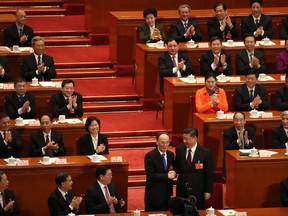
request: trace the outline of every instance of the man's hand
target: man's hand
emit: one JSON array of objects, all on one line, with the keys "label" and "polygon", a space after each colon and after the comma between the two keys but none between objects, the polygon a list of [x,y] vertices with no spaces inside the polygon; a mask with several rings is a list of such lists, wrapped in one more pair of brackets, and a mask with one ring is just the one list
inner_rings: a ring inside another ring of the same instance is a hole
[{"label": "man's hand", "polygon": [[206,193],[208,192],[204,193],[204,198],[205,200],[209,200],[211,196],[211,193]]},{"label": "man's hand", "polygon": [[173,179],[177,177],[175,176],[177,176],[175,171],[173,170],[172,170],[168,172],[168,177],[169,179]]},{"label": "man's hand", "polygon": [[10,200],[4,208],[5,213],[6,212],[9,211],[13,209],[13,206],[15,201],[12,201],[10,198]]},{"label": "man's hand", "polygon": [[27,113],[28,110],[30,105],[30,102],[28,100],[23,104],[22,108],[22,112],[24,113]]},{"label": "man's hand", "polygon": [[70,204],[73,209],[74,209],[77,208],[75,209],[79,208],[79,206],[81,203],[83,199],[81,196],[74,196]]},{"label": "man's hand", "polygon": [[22,44],[26,42],[28,40],[28,36],[24,34],[23,34],[20,39],[20,43],[22,43]]},{"label": "man's hand", "polygon": [[12,142],[12,135],[11,131],[6,131],[5,138],[4,139],[6,143],[8,143]]}]

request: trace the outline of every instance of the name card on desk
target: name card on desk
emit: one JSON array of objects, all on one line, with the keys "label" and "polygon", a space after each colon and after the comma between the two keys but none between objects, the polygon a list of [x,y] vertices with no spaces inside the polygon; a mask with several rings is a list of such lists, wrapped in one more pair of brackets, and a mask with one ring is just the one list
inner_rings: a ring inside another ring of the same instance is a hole
[{"label": "name card on desk", "polygon": [[241,80],[239,76],[233,77],[232,75],[230,78],[230,82],[240,82]]},{"label": "name card on desk", "polygon": [[3,87],[3,89],[14,89],[14,84],[4,84]]},{"label": "name card on desk", "polygon": [[205,43],[201,42],[203,43],[198,43],[198,47],[201,48],[209,48],[209,43]]},{"label": "name card on desk", "polygon": [[247,212],[237,212],[236,211],[235,216],[247,216]]},{"label": "name card on desk", "polygon": [[205,83],[205,78],[199,77],[197,77],[196,80],[197,83]]},{"label": "name card on desk", "polygon": [[111,162],[122,162],[122,156],[112,156],[111,158]]},{"label": "name card on desk", "polygon": [[55,164],[67,164],[67,159],[65,158],[63,159],[57,159],[55,160]]},{"label": "name card on desk", "polygon": [[266,112],[262,113],[261,117],[262,115],[262,118],[272,118],[273,117],[273,113],[271,112]]},{"label": "name card on desk", "polygon": [[282,80],[280,81],[285,81],[285,77],[287,77],[285,75],[281,75],[280,79]]},{"label": "name card on desk", "polygon": [[28,166],[29,165],[29,161],[27,160],[17,160],[17,165],[20,166]]}]

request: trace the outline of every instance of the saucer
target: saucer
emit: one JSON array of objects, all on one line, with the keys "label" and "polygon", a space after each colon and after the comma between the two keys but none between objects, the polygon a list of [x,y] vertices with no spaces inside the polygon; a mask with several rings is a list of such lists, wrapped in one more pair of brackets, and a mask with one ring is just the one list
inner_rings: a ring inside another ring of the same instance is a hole
[{"label": "saucer", "polygon": [[66,120],[62,121],[59,121],[57,122],[61,124],[66,123]]},{"label": "saucer", "polygon": [[5,164],[8,166],[16,166],[17,164],[17,162],[11,164],[9,163]]},{"label": "saucer", "polygon": [[199,45],[197,44],[193,44],[195,45],[191,46],[188,44],[186,44],[186,47],[189,48],[195,48]]},{"label": "saucer", "polygon": [[41,85],[39,83],[37,84],[32,84],[31,82],[30,86],[36,87]]},{"label": "saucer", "polygon": [[258,81],[267,81],[267,78],[263,79],[258,78]]},{"label": "saucer", "polygon": [[255,116],[250,115],[249,117],[252,118],[259,118],[260,116],[259,115]]},{"label": "saucer", "polygon": [[284,153],[284,155],[288,156],[288,153]]},{"label": "saucer", "polygon": [[249,154],[248,156],[251,157],[259,157],[259,155],[258,154],[254,155]]},{"label": "saucer", "polygon": [[24,126],[26,124],[24,123],[20,124],[15,124],[15,126]]},{"label": "saucer", "polygon": [[11,53],[21,53],[20,49],[19,51],[11,51]]},{"label": "saucer", "polygon": [[164,47],[158,47],[156,46],[157,49],[166,49],[165,45]]},{"label": "saucer", "polygon": [[226,115],[225,113],[222,117],[216,116],[216,119],[226,119]]},{"label": "saucer", "polygon": [[95,161],[91,160],[92,163],[97,163],[101,162],[101,160],[97,160]]},{"label": "saucer", "polygon": [[188,78],[188,83],[196,83],[196,79],[190,80]]},{"label": "saucer", "polygon": [[227,82],[228,80],[226,77],[225,80],[218,79],[217,82]]},{"label": "saucer", "polygon": [[42,161],[41,160],[41,164],[44,165],[51,165],[52,163],[51,162],[45,163]]}]

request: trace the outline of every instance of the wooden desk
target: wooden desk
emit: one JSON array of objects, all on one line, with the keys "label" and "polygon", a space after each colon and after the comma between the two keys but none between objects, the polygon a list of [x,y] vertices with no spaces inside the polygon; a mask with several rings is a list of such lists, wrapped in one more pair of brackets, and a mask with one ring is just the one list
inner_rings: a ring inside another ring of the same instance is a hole
[{"label": "wooden desk", "polygon": [[[234,208],[248,208],[275,207],[280,206],[279,185],[281,180],[287,178],[288,162],[288,157],[284,155],[284,149],[274,149],[271,151],[276,151],[279,153],[268,158],[252,158],[247,156],[245,157],[239,155],[239,151],[233,150],[226,151],[226,168],[227,172],[226,185],[226,201],[229,207]],[[279,214],[271,214],[275,216]]]},{"label": "wooden desk", "polygon": [[[224,150],[223,145],[222,132],[227,129],[233,126],[233,119],[216,119],[216,114],[204,114],[194,113],[193,118],[193,122],[194,122],[193,126],[198,129],[199,134],[198,135],[198,142],[204,146],[205,146],[211,150],[213,157],[215,169],[222,170],[223,164],[222,165],[223,157],[223,152]],[[261,130],[269,128],[276,128],[281,124],[281,120],[280,116],[282,111],[273,111],[273,118],[261,118],[255,119],[249,118],[249,112],[245,112],[246,118],[246,125],[247,125],[255,129],[255,144],[258,148],[262,148]],[[249,206],[252,207],[259,207],[257,206]],[[247,205],[242,207],[248,207]]]},{"label": "wooden desk", "polygon": [[[124,66],[135,64],[134,52],[136,39],[136,28],[145,22],[142,10],[134,11],[120,11],[121,9],[117,8],[116,10],[110,9],[109,18],[110,42],[110,60],[120,68]],[[199,28],[203,36],[202,41],[209,41],[207,22],[213,17],[215,13],[212,6],[210,7],[207,6],[203,8],[212,8],[210,9],[191,10],[191,15],[199,24]],[[272,16],[273,38],[276,39],[280,38],[279,35],[279,23],[281,23],[281,19],[287,16],[288,12],[288,8],[286,3],[285,7],[278,7],[274,6],[270,8],[265,5],[263,9],[264,14]],[[178,6],[173,10],[165,10],[163,5],[158,12],[157,22],[158,22],[164,26],[166,36],[169,37],[169,30],[170,24],[176,21],[179,17],[178,11],[175,10]],[[241,30],[240,26],[242,18],[250,14],[251,10],[247,1],[247,6],[236,8],[230,8],[231,2],[229,2],[228,14],[236,20],[236,24],[239,31]],[[164,3],[168,5],[170,3],[166,2]],[[150,3],[146,5],[152,6]],[[197,8],[193,4],[193,8]],[[95,24],[100,22],[94,22]]]},{"label": "wooden desk", "polygon": [[3,30],[8,26],[15,22],[15,16],[12,14],[0,14],[0,46],[4,46],[4,43]]},{"label": "wooden desk", "polygon": [[[158,59],[166,50],[154,48],[150,48],[145,44],[136,44],[136,63],[137,67],[135,88],[138,94],[142,96],[145,99],[152,99],[159,98],[159,80],[158,63]],[[276,57],[284,48],[283,46],[280,46],[280,40],[272,40],[277,44],[274,46],[265,47],[261,45],[255,48],[262,51],[264,55],[267,69],[267,73],[275,73]],[[187,54],[194,68],[194,75],[200,75],[199,62],[201,55],[205,52],[209,50],[209,48],[187,48],[183,42],[179,44],[180,51]],[[231,48],[223,47],[223,49],[227,51],[231,54],[232,72],[233,75],[236,75],[236,54],[245,47],[235,47]]]},{"label": "wooden desk", "polygon": [[[197,84],[199,83],[191,84],[182,82],[179,78],[167,77],[164,81],[165,100],[164,109],[164,127],[168,130],[174,133],[181,133],[182,135],[182,130],[189,125],[193,125],[193,119],[188,117],[192,115],[190,96],[195,94],[198,89],[202,88],[206,84]],[[233,83],[232,82],[220,83],[218,81],[218,85],[225,90],[228,102],[230,106],[228,110],[235,110],[231,105],[233,100],[232,95],[236,94],[235,93],[235,88],[245,82],[245,76],[241,76],[241,82],[237,82]],[[274,92],[280,88],[285,82],[280,80],[281,74],[271,74],[269,75],[275,79],[274,81],[259,82],[267,89],[267,93]]]},{"label": "wooden desk", "polygon": [[96,167],[100,164],[105,164],[110,165],[113,172],[113,178],[112,182],[116,185],[118,192],[127,203],[128,170],[128,164],[126,161],[120,162],[110,162],[111,155],[106,155],[107,161],[99,163],[91,163],[87,156],[59,157],[62,158],[67,158],[68,164],[60,165],[53,164],[51,165],[41,165],[37,163],[43,158],[20,158],[23,159],[29,160],[29,166],[6,166],[6,162],[3,160],[0,161],[0,167],[7,175],[9,179],[9,188],[14,191],[18,204],[21,209],[21,215],[39,216],[40,215],[49,215],[47,200],[49,195],[56,187],[55,181],[54,179],[56,174],[62,171],[66,171],[71,175],[73,182],[73,189],[78,193],[85,193],[89,186],[93,184],[96,181],[95,172]]}]

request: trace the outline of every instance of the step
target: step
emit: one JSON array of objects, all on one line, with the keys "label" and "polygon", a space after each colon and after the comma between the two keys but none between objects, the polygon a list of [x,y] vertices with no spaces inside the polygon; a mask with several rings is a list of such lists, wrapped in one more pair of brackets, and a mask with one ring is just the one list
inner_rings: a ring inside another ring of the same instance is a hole
[{"label": "step", "polygon": [[86,37],[88,34],[88,32],[84,30],[61,30],[54,31],[45,30],[41,31],[35,31],[35,34],[45,37],[45,38],[50,37],[59,37],[61,36],[66,37],[70,36]]},{"label": "step", "polygon": [[61,0],[35,0],[31,1],[23,0],[1,0],[0,3],[0,7],[10,7],[31,6],[57,6],[61,7],[63,5],[63,1]]},{"label": "step", "polygon": [[110,68],[69,68],[65,69],[57,69],[57,78],[61,79],[66,78],[80,78],[99,77],[116,77],[116,71]]},{"label": "step", "polygon": [[116,101],[123,100],[121,101],[133,100],[137,101],[140,98],[137,93],[133,93],[135,94],[120,95],[114,94],[116,95],[109,95],[93,96],[84,96],[83,99],[84,102],[88,102],[103,101]]},{"label": "step", "polygon": [[71,68],[99,68],[108,67],[112,68],[113,67],[113,63],[112,65],[111,61],[104,61],[100,62],[77,62],[59,63],[55,63],[55,67],[58,69]]},{"label": "step", "polygon": [[40,16],[47,15],[64,15],[66,14],[66,10],[62,8],[54,7],[46,7],[42,8],[42,7],[37,8],[31,7],[24,7],[18,8],[20,7],[16,7],[14,8],[0,8],[0,14],[9,13],[14,13],[16,9],[21,9],[25,11],[27,15],[42,15]]},{"label": "step", "polygon": [[71,45],[91,45],[91,40],[88,38],[84,36],[64,36],[60,37],[54,36],[56,37],[44,37],[45,41],[45,45],[48,46],[57,46],[62,45],[60,46]]},{"label": "step", "polygon": [[153,137],[123,137],[109,138],[109,147],[112,148],[131,148],[150,147],[155,147],[155,136],[151,136]]},{"label": "step", "polygon": [[145,186],[146,180],[146,176],[144,175],[140,175],[142,176],[128,176],[128,187],[134,187],[141,186]]},{"label": "step", "polygon": [[135,101],[124,101],[126,102],[121,101],[115,102],[115,101],[113,102],[102,102],[94,103],[96,102],[83,103],[83,109],[85,113],[94,112],[100,112],[127,111],[134,111],[143,110],[143,106],[141,102]]}]

